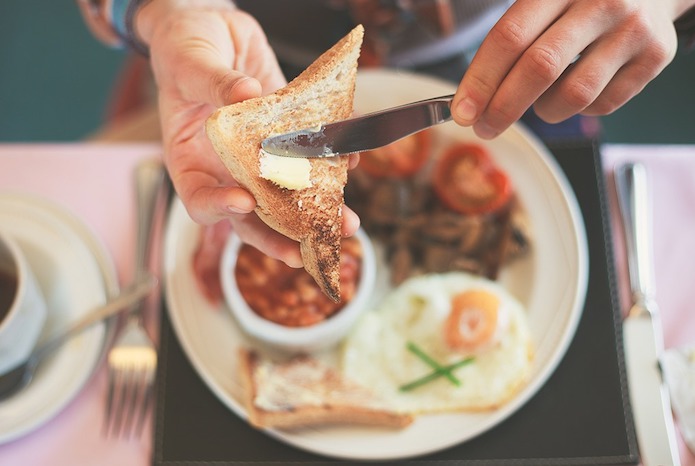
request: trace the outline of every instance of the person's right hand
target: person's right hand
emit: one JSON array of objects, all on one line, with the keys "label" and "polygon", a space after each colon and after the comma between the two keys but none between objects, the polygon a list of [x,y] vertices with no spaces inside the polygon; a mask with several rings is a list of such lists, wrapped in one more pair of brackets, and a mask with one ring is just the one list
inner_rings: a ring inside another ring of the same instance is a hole
[{"label": "person's right hand", "polygon": [[473,59],[459,86],[452,106],[454,119],[463,126],[472,126],[479,136],[487,139],[495,137],[516,121],[533,105],[539,117],[553,124],[579,113],[596,116],[611,113],[641,91],[646,84],[659,74],[675,55],[677,42],[673,21],[695,2],[691,0],[516,0],[488,34]]}]

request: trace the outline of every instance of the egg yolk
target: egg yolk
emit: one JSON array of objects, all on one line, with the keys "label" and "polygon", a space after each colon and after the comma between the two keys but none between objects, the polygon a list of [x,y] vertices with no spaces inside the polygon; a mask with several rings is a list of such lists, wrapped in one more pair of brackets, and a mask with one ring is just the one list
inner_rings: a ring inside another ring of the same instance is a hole
[{"label": "egg yolk", "polygon": [[484,290],[471,290],[455,295],[452,300],[451,310],[444,326],[444,335],[446,344],[452,349],[467,352],[473,352],[488,345],[494,337],[498,322],[499,299],[494,295]]}]

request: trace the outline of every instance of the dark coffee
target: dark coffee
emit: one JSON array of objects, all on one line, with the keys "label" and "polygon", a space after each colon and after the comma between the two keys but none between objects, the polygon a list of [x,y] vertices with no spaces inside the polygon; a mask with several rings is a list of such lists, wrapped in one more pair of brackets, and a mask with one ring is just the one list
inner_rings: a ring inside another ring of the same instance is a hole
[{"label": "dark coffee", "polygon": [[17,288],[18,284],[16,275],[4,271],[0,271],[0,321],[1,323],[8,313],[17,293]]}]

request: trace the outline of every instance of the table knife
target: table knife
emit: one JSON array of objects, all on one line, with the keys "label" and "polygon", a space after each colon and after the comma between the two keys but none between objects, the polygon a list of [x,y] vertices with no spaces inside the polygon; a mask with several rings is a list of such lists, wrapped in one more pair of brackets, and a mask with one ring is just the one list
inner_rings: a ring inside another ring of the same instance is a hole
[{"label": "table knife", "polygon": [[655,298],[654,274],[651,229],[651,200],[646,169],[641,163],[627,163],[615,169],[614,175],[619,207],[624,228],[630,283],[633,303],[623,323],[624,346],[630,399],[635,422],[641,459],[645,466],[680,466],[673,419],[668,389],[662,377],[658,361],[664,350],[659,310]]},{"label": "table knife", "polygon": [[314,158],[338,156],[375,149],[391,143],[432,126],[452,120],[450,106],[454,95],[448,95],[407,104],[333,123],[326,124],[319,127],[269,137],[261,142],[262,149],[268,153],[281,156]]}]

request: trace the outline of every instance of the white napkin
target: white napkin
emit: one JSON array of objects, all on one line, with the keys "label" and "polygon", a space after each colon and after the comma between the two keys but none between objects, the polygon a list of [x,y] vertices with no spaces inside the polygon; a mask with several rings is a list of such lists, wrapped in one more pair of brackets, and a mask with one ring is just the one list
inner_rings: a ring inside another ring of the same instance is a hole
[{"label": "white napkin", "polygon": [[661,359],[662,370],[670,393],[672,407],[684,439],[690,450],[695,453],[695,346],[684,348],[677,348],[666,350]]}]

